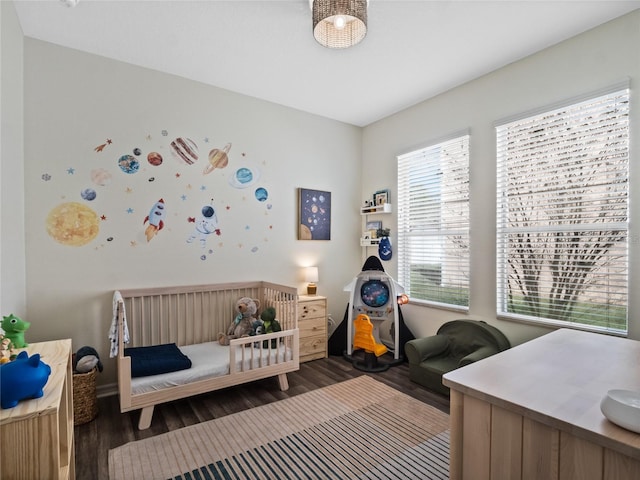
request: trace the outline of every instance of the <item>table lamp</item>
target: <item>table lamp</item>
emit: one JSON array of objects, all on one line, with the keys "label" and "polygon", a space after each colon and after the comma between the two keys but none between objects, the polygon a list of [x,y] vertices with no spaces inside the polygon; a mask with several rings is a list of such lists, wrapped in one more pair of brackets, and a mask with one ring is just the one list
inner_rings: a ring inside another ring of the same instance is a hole
[{"label": "table lamp", "polygon": [[307,295],[315,295],[317,291],[317,287],[315,282],[319,281],[318,280],[318,267],[305,267],[305,281],[308,282],[307,289]]}]

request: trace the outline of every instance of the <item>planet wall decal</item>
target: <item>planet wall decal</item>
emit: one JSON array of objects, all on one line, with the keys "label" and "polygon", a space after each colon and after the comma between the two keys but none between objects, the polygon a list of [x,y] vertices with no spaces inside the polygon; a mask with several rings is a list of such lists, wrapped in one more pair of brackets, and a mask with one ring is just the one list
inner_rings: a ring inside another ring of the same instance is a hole
[{"label": "planet wall decal", "polygon": [[229,183],[232,187],[240,189],[248,188],[256,184],[260,177],[260,172],[258,168],[250,165],[246,165],[236,169],[233,173],[229,178]]},{"label": "planet wall decal", "polygon": [[120,156],[118,161],[118,165],[121,170],[125,173],[130,174],[134,174],[139,170],[140,166],[139,162],[134,156],[127,154]]},{"label": "planet wall decal", "polygon": [[92,182],[96,185],[101,186],[105,186],[111,183],[112,178],[111,173],[107,170],[103,168],[97,168],[92,170],[90,175]]},{"label": "planet wall decal", "polygon": [[184,137],[179,137],[170,143],[171,154],[181,163],[191,165],[197,161],[199,157],[197,144],[191,139]]},{"label": "planet wall decal", "polygon": [[225,168],[228,164],[228,154],[232,145],[233,144],[229,143],[221,150],[215,148],[210,151],[209,156],[209,165],[207,165],[203,171],[203,175],[206,175],[212,172],[217,168]]},{"label": "planet wall decal", "polygon": [[260,187],[255,190],[255,197],[258,201],[263,202],[267,200],[268,198],[268,193],[266,189],[262,187]]},{"label": "planet wall decal", "polygon": [[96,191],[90,188],[87,188],[81,191],[81,198],[88,201],[94,201],[97,195]]},{"label": "planet wall decal", "polygon": [[82,246],[93,240],[99,234],[99,217],[92,209],[82,204],[75,202],[71,202],[61,204],[53,208],[48,215],[46,221],[46,229],[48,234],[55,240],[63,245],[72,246]]},{"label": "planet wall decal", "polygon": [[163,162],[163,158],[161,154],[157,152],[150,152],[147,156],[147,160],[150,165],[155,166],[160,166]]}]

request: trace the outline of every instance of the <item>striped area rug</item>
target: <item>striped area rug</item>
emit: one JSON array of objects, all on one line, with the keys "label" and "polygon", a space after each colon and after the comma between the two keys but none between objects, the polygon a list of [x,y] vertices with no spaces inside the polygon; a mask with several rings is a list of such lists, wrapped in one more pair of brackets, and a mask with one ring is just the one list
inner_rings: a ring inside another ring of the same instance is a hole
[{"label": "striped area rug", "polygon": [[143,440],[132,442],[109,451],[109,474],[111,480],[152,479],[269,479],[320,479],[449,479],[449,415],[364,375],[363,376],[286,399]]}]

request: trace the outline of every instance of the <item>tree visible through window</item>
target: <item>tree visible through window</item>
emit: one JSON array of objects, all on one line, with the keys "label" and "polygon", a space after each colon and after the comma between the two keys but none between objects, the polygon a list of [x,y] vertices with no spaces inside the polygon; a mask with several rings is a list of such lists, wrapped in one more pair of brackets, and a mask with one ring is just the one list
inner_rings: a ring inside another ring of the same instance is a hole
[{"label": "tree visible through window", "polygon": [[627,239],[628,233],[629,95],[628,88],[609,94],[497,126],[498,182],[497,201],[497,302],[499,315],[563,325],[574,324],[588,329],[627,333],[628,269]]},{"label": "tree visible through window", "polygon": [[464,135],[398,157],[398,245],[397,249],[399,280],[413,301],[419,300],[468,308],[469,302],[469,135]]}]

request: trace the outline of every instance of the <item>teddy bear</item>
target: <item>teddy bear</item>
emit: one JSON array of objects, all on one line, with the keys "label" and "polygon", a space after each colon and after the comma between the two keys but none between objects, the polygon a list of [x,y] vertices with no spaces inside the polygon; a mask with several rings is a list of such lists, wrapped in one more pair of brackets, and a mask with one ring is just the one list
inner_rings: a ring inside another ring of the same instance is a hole
[{"label": "teddy bear", "polygon": [[259,300],[247,297],[243,297],[237,300],[235,307],[237,315],[229,326],[226,333],[220,332],[218,335],[218,342],[222,345],[228,345],[232,339],[250,336],[253,331],[253,325],[256,320],[256,314],[260,304]]}]

